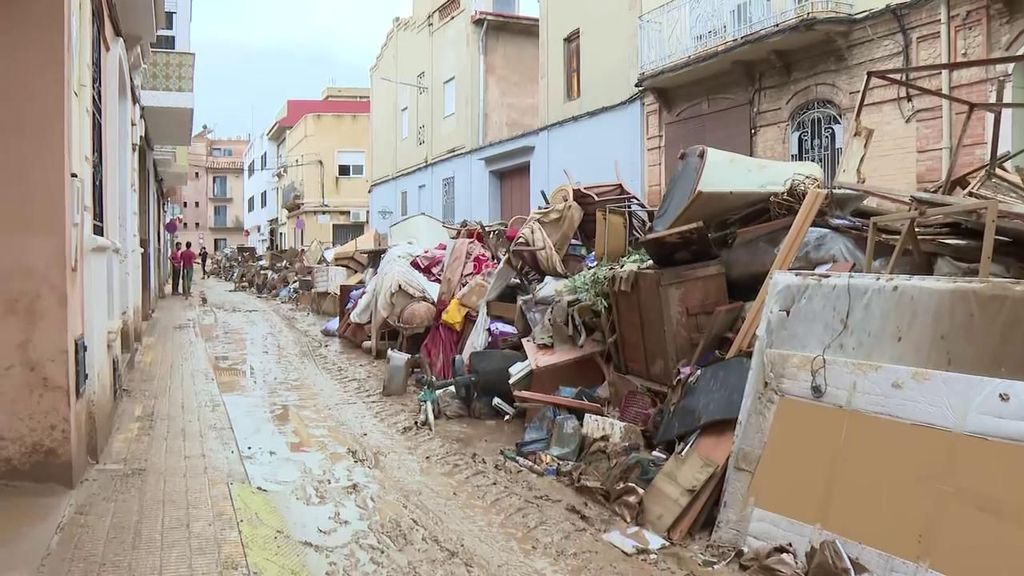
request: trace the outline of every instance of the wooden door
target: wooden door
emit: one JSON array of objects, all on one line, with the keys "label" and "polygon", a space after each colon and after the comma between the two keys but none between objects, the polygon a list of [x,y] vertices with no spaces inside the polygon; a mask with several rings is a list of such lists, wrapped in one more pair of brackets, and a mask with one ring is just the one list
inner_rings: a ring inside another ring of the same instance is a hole
[{"label": "wooden door", "polygon": [[714,148],[746,155],[751,155],[750,104],[744,103],[740,105],[710,110],[706,108],[691,115],[686,114],[665,124],[665,154],[666,178],[670,179],[677,169],[679,153],[692,145],[704,145]]},{"label": "wooden door", "polygon": [[501,172],[500,178],[501,184],[501,219],[507,222],[515,216],[527,216],[531,213],[530,190],[530,169],[528,165]]}]

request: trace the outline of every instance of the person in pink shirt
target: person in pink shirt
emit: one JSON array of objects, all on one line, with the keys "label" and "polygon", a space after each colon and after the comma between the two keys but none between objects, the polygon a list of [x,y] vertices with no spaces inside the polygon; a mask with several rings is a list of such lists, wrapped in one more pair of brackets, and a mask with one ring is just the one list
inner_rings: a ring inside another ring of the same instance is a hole
[{"label": "person in pink shirt", "polygon": [[186,298],[190,297],[193,278],[193,267],[194,263],[197,258],[197,254],[191,250],[192,243],[190,241],[186,243],[185,250],[180,253],[182,272],[182,277],[183,293]]},{"label": "person in pink shirt", "polygon": [[181,242],[176,242],[170,256],[170,260],[172,268],[172,295],[176,295],[180,293],[179,288],[181,280],[181,259],[180,255],[181,251]]}]

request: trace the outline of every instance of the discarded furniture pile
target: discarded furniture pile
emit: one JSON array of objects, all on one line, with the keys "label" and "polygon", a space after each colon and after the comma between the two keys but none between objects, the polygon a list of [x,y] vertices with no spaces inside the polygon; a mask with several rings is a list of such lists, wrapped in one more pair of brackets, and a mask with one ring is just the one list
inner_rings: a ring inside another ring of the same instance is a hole
[{"label": "discarded furniture pile", "polygon": [[258,295],[277,299],[282,302],[294,302],[320,314],[337,315],[338,294],[345,287],[361,284],[369,259],[362,251],[379,245],[380,239],[371,232],[342,246],[325,248],[321,242],[315,241],[307,248],[269,251],[257,256],[255,248],[241,246],[228,248],[214,256],[210,264],[209,272],[233,284],[234,290],[254,292]]},{"label": "discarded furniture pile", "polygon": [[[1019,324],[1024,284],[990,277],[1021,278],[1024,255],[1018,245],[1024,227],[1024,186],[1010,154],[992,153],[986,165],[949,174],[927,192],[882,190],[859,175],[874,131],[859,122],[864,94],[833,185],[816,163],[765,161],[698,145],[680,152],[678,169],[654,211],[621,183],[563,185],[545,197],[545,205],[510,222],[445,224],[421,214],[392,225],[386,242],[356,252],[366,260],[358,282],[339,289],[334,333],[386,362],[382,395],[418,394],[418,424],[432,429],[450,418],[496,418],[523,428],[521,440],[501,453],[509,465],[564,483],[605,503],[625,524],[604,539],[627,554],[647,553],[709,531],[713,548],[740,551],[708,562],[713,565],[737,562],[752,575],[951,574],[1008,573],[999,552],[1024,537],[1024,500],[998,483],[1023,471],[1024,385]],[[869,78],[886,81],[899,71],[883,71]],[[997,110],[998,99],[977,109]]]}]

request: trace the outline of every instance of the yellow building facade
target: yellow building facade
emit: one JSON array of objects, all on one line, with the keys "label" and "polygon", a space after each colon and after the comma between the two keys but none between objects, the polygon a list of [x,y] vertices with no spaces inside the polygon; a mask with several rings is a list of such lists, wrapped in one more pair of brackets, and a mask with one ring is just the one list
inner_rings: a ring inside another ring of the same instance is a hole
[{"label": "yellow building facade", "polygon": [[267,135],[278,142],[277,187],[281,195],[279,221],[284,222],[284,247],[307,247],[316,240],[326,245],[340,245],[363,234],[367,218],[371,147],[370,143],[369,94],[367,89],[330,87],[324,90],[323,98],[318,101],[289,101]]}]

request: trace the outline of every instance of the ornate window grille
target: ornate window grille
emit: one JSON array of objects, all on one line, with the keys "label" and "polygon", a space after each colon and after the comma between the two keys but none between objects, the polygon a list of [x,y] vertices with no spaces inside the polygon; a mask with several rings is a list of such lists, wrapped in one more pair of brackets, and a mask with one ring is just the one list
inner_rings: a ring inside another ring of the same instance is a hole
[{"label": "ornate window grille", "polygon": [[842,151],[844,134],[841,113],[837,105],[831,101],[818,99],[808,102],[795,111],[790,120],[790,155],[792,161],[809,161],[818,164],[824,173],[824,185],[831,185],[837,169]]},{"label": "ornate window grille", "polygon": [[102,71],[103,49],[102,41],[104,26],[102,3],[95,3],[93,11],[92,49],[92,204],[93,233],[98,236],[103,236],[105,231],[104,180],[103,147],[103,92]]},{"label": "ornate window grille", "polygon": [[449,176],[442,179],[442,219],[445,224],[455,224],[455,176]]}]

